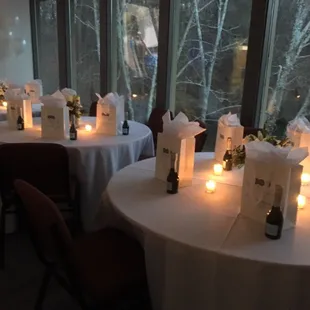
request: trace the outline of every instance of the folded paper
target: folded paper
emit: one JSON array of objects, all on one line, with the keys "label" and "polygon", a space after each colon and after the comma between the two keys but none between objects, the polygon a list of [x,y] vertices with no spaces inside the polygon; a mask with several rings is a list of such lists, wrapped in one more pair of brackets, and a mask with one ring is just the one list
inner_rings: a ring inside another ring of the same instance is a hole
[{"label": "folded paper", "polygon": [[[287,135],[293,143],[295,148],[301,147],[305,147],[309,149],[310,149],[310,124],[306,117],[298,117],[300,118],[296,118],[290,122],[289,123],[287,127]],[[307,173],[310,173],[310,158],[308,155],[300,164],[304,167],[303,171]]]},{"label": "folded paper", "polygon": [[171,160],[171,153],[178,154],[177,159],[176,167],[179,177],[179,187],[190,186],[192,183],[194,163],[195,145],[195,136],[206,130],[200,127],[198,122],[190,122],[185,114],[181,112],[176,116],[174,120],[170,120],[170,111],[168,111],[163,117],[163,133],[158,133],[157,145],[155,177],[163,181],[166,181],[170,168]]},{"label": "folded paper", "polygon": [[232,146],[233,148],[237,147],[242,144],[244,129],[244,127],[240,125],[240,121],[237,115],[229,113],[226,115],[224,115],[219,119],[218,124],[216,141],[215,150],[215,157],[216,161],[222,163],[224,154],[225,154],[227,145],[227,139],[230,138],[232,139]]},{"label": "folded paper", "polygon": [[273,204],[275,185],[280,185],[283,189],[283,193],[281,207],[284,219],[284,229],[292,228],[296,225],[297,205],[297,198],[300,192],[301,182],[301,176],[303,168],[299,163],[308,156],[308,148],[302,148],[292,149],[291,147],[283,148],[278,148],[267,142],[255,141],[246,144],[246,153],[247,155],[245,163],[243,184],[242,191],[241,214],[261,223],[265,223],[266,215],[271,208]]},{"label": "folded paper", "polygon": [[109,93],[103,98],[98,94],[96,94],[98,98],[97,108],[96,127],[96,132],[101,134],[112,135],[117,135],[121,133],[121,126],[124,119],[124,97],[120,96],[116,93]]},{"label": "folded paper", "polygon": [[40,103],[40,98],[43,94],[43,92],[42,81],[37,79],[29,82],[24,85],[26,86],[24,86],[26,94],[28,94],[33,104],[38,103]]},{"label": "folded paper", "polygon": [[67,103],[66,99],[62,93],[59,90],[54,93],[55,94],[49,95],[47,95],[40,98],[42,104],[46,107],[54,107],[62,108],[66,107]]}]

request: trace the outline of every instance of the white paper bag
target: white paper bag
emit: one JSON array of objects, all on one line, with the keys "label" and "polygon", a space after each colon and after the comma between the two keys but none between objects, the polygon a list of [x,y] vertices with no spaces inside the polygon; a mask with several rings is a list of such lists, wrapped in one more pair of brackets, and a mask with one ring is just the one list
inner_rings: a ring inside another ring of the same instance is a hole
[{"label": "white paper bag", "polygon": [[100,134],[110,135],[115,136],[121,133],[121,125],[124,118],[124,97],[116,94],[111,93],[106,96],[102,98],[97,94],[99,99],[97,104],[96,123],[96,132]]},{"label": "white paper bag", "polygon": [[171,139],[171,136],[166,135],[163,133],[159,133],[157,143],[156,164],[155,177],[163,181],[166,181],[171,167],[171,152],[177,154],[177,160],[176,167],[179,177],[179,187],[191,186],[192,182],[194,165],[195,143],[195,139],[194,137],[183,139]]},{"label": "white paper bag", "polygon": [[42,80],[34,80],[30,82],[29,81],[26,85],[25,83],[25,90],[26,94],[28,94],[33,104],[34,103],[40,103],[40,99],[39,99],[43,94]]},{"label": "white paper bag", "polygon": [[22,99],[18,100],[8,100],[7,103],[8,103],[7,108],[7,116],[8,124],[11,129],[16,129],[17,127],[17,121],[19,114],[20,108],[21,110],[22,116],[24,120],[24,128],[31,128],[33,127],[32,106],[31,100],[25,100]]},{"label": "white paper bag", "polygon": [[283,229],[286,229],[294,227],[296,223],[297,213],[297,198],[300,192],[301,182],[301,175],[304,168],[300,165],[286,165],[282,163],[277,164],[273,162],[269,163],[247,158],[245,162],[241,206],[241,214],[263,224],[265,223],[267,213],[272,207],[274,200],[275,185],[279,185],[283,188],[283,192],[281,205],[281,209],[283,213],[284,221]]},{"label": "white paper bag", "polygon": [[219,119],[217,133],[215,149],[215,157],[216,161],[222,163],[224,154],[225,154],[227,146],[227,139],[230,137],[232,140],[232,147],[233,149],[237,147],[242,144],[243,139],[244,127],[240,125],[240,122],[236,115],[231,115],[230,113],[223,116]]},{"label": "white paper bag", "polygon": [[[293,143],[294,144],[294,148],[305,147],[307,147],[310,151],[310,130],[309,125],[310,125],[308,121],[305,117],[301,117],[290,122],[287,128],[287,135]],[[306,173],[310,173],[310,158],[308,155],[300,164],[304,167],[303,172]]]},{"label": "white paper bag", "polygon": [[68,138],[69,134],[69,111],[68,107],[50,107],[42,106],[41,113],[41,118],[42,138],[59,140]]}]

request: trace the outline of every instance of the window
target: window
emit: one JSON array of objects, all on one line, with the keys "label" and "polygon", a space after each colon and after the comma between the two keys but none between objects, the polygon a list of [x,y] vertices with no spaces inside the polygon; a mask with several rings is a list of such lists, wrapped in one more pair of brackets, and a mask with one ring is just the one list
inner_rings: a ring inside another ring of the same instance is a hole
[{"label": "window", "polygon": [[44,93],[53,93],[59,86],[59,74],[58,51],[57,23],[57,13],[56,0],[43,0],[37,2],[38,8],[38,34],[37,32],[39,50],[38,51],[38,60],[39,78],[42,79]]},{"label": "window", "polygon": [[117,90],[120,94],[125,95],[125,102],[131,118],[137,121],[145,122],[151,112],[154,105],[155,105],[156,93],[157,63],[158,55],[158,30],[159,8],[159,0],[147,1],[138,0],[134,1],[117,0],[117,55],[118,61]]},{"label": "window", "polygon": [[292,1],[280,0],[274,3],[272,8],[274,17],[274,31],[269,46],[270,59],[267,60],[267,64],[266,83],[264,86],[263,106],[261,116],[261,127],[266,123],[267,130],[274,132],[278,135],[284,135],[287,122],[298,116],[309,116],[310,112],[310,73],[309,69],[310,51],[310,9],[308,0],[296,0]]},{"label": "window", "polygon": [[74,4],[72,8],[72,25],[71,29],[72,33],[71,39],[72,53],[72,86],[81,97],[81,102],[86,112],[88,112],[92,101],[96,101],[95,92],[100,92],[100,21],[99,0],[74,0]]},{"label": "window", "polygon": [[209,0],[183,0],[179,9],[180,13],[179,37],[176,58],[177,63],[176,82],[176,93],[175,112],[183,111],[191,120],[200,119],[208,123],[210,148],[213,148],[217,125],[217,121],[220,116],[229,112],[239,113],[241,108],[242,94],[248,47],[248,37],[251,13],[251,1],[245,0],[221,0],[217,1]]}]

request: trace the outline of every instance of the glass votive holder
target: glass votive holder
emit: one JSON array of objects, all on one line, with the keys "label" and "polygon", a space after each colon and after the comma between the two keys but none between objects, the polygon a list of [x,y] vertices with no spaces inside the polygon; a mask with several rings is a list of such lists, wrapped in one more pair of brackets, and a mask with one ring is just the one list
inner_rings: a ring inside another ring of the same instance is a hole
[{"label": "glass votive holder", "polygon": [[221,176],[223,172],[223,168],[221,164],[215,164],[213,167],[213,171],[215,176]]},{"label": "glass votive holder", "polygon": [[5,101],[3,101],[2,104],[2,106],[7,107],[8,103]]},{"label": "glass votive holder", "polygon": [[85,124],[85,129],[87,132],[91,132],[92,130],[92,126],[88,124],[86,126]]},{"label": "glass votive holder", "polygon": [[210,180],[206,182],[206,192],[209,193],[214,193],[216,189],[216,182],[214,180]]},{"label": "glass votive holder", "polygon": [[310,184],[310,174],[306,173],[303,173],[301,176],[301,182],[303,186],[306,186]]},{"label": "glass votive holder", "polygon": [[302,195],[299,195],[297,199],[298,207],[298,209],[304,209],[304,208],[306,204],[306,197]]}]

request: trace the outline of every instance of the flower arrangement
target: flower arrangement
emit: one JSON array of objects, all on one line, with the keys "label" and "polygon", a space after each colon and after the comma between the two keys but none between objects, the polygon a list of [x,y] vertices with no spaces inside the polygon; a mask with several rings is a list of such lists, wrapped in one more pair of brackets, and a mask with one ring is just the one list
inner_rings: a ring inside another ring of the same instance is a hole
[{"label": "flower arrangement", "polygon": [[82,114],[82,106],[80,102],[80,97],[76,95],[73,95],[71,101],[67,101],[67,107],[68,105],[70,115],[74,115],[77,119],[81,119],[80,118]]},{"label": "flower arrangement", "polygon": [[251,134],[245,137],[243,141],[243,145],[241,146],[236,147],[233,151],[233,165],[238,168],[242,168],[245,164],[246,152],[244,144],[246,144],[253,141],[264,141],[269,143],[279,148],[291,147],[294,146],[293,142],[288,138],[286,137],[282,139],[279,139],[275,136],[268,135],[266,132],[259,131],[257,135],[257,136]]},{"label": "flower arrangement", "polygon": [[61,92],[65,98],[67,102],[67,107],[69,108],[70,120],[71,122],[71,117],[73,114],[76,118],[76,124],[78,127],[79,120],[82,114],[82,108],[83,108],[80,102],[80,96],[78,96],[76,91],[72,89],[68,88],[65,88],[61,90]]},{"label": "flower arrangement", "polygon": [[1,105],[2,103],[5,99],[5,93],[8,88],[8,86],[6,82],[2,81],[0,81],[0,101]]}]

